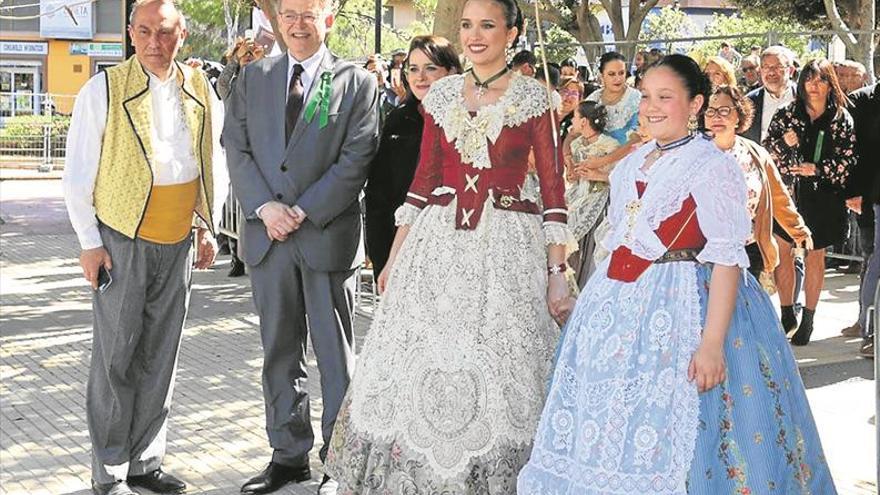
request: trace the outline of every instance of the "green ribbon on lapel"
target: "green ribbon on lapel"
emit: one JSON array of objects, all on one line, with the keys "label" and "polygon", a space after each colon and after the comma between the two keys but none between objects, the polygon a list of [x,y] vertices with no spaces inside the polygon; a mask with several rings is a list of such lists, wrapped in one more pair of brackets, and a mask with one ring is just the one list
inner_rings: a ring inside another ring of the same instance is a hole
[{"label": "green ribbon on lapel", "polygon": [[321,78],[320,85],[309,100],[305,110],[304,120],[310,124],[320,106],[319,127],[321,130],[328,124],[329,118],[329,109],[331,97],[333,73],[328,71],[321,74]]}]

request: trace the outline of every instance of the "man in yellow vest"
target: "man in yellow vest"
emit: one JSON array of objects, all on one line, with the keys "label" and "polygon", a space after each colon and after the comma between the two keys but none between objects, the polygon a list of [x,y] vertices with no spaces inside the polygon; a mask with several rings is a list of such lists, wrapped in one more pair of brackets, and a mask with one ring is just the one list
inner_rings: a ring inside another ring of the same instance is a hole
[{"label": "man in yellow vest", "polygon": [[133,8],[128,29],[137,55],[89,80],[78,95],[68,136],[64,191],[69,215],[81,246],[80,264],[93,289],[94,332],[87,396],[87,415],[92,448],[92,490],[99,495],[128,495],[134,493],[129,486],[141,486],[158,493],[183,493],[187,485],[160,469],[165,450],[166,429],[181,334],[188,305],[192,267],[207,268],[213,263],[217,247],[213,237],[229,187],[224,154],[219,144],[223,118],[223,107],[203,74],[174,60],[186,36],[185,20],[171,0],[140,0]]}]

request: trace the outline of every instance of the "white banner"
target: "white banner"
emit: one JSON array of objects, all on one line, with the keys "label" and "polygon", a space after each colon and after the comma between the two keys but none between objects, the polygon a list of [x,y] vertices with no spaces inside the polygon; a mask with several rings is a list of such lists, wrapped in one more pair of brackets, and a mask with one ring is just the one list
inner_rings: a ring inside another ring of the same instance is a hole
[{"label": "white banner", "polygon": [[[52,15],[43,15],[40,19],[40,36],[46,38],[77,39],[91,39],[95,31],[95,16],[92,2],[81,3],[82,0],[40,0],[40,13],[45,14],[55,11]],[[69,5],[68,9],[62,8]],[[79,4],[71,6],[69,4]]]}]

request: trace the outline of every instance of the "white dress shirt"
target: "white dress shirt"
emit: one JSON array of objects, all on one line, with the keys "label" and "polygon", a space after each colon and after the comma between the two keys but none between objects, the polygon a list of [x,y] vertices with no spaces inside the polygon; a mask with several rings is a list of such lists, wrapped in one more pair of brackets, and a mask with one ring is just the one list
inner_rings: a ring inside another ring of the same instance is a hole
[{"label": "white dress shirt", "polygon": [[[103,246],[99,232],[93,198],[102,149],[103,137],[107,122],[107,101],[106,74],[100,73],[91,78],[82,88],[76,99],[67,139],[66,156],[63,184],[65,201],[72,226],[77,234],[82,250]],[[175,65],[170,77],[164,82],[149,72],[149,88],[152,105],[153,123],[150,137],[154,155],[150,164],[154,186],[187,183],[199,177],[200,170],[192,148],[191,131],[186,124],[180,98],[180,89],[177,83],[177,69]],[[224,118],[224,107],[214,91],[209,89],[211,103],[214,192],[213,218],[216,229],[222,216],[222,209],[228,189],[228,177],[225,154],[219,142]]]},{"label": "white dress shirt", "polygon": [[782,93],[780,98],[775,97],[765,87],[764,92],[763,107],[761,123],[761,143],[766,138],[768,129],[772,118],[778,109],[794,101],[795,99],[795,88],[793,82],[789,83]]},{"label": "white dress shirt", "polygon": [[301,76],[305,103],[308,99],[313,82],[318,76],[317,72],[327,50],[325,45],[321,44],[317,52],[308,58],[302,61],[297,60],[288,50],[287,54],[289,64],[288,69],[286,89],[290,87],[290,82],[293,75],[294,66],[297,64],[302,65],[304,70]]}]

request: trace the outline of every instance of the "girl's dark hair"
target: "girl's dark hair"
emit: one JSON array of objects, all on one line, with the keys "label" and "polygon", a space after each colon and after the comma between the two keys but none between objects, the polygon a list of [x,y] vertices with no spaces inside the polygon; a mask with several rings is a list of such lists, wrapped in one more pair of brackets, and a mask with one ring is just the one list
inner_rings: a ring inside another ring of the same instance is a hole
[{"label": "girl's dark hair", "polygon": [[607,112],[604,106],[597,102],[584,100],[578,104],[578,113],[589,121],[591,127],[596,131],[600,133],[604,133],[607,122]]},{"label": "girl's dark hair", "polygon": [[840,86],[838,78],[831,62],[823,58],[819,58],[810,61],[803,66],[798,77],[797,92],[797,98],[801,100],[805,100],[806,91],[805,86],[808,81],[817,77],[827,82],[830,87],[828,106],[836,109],[837,114],[841,113],[847,105],[848,101],[847,96]]},{"label": "girl's dark hair", "polygon": [[624,63],[624,67],[627,65],[627,61],[626,57],[622,54],[617,52],[611,51],[612,52],[607,52],[602,55],[599,60],[599,71],[600,73],[604,72],[605,66],[612,61],[618,60]]},{"label": "girl's dark hair", "polygon": [[492,0],[503,8],[505,22],[507,29],[515,27],[517,28],[517,34],[511,43],[514,48],[518,45],[518,41],[523,32],[524,20],[522,12],[517,4],[516,0]]},{"label": "girl's dark hair", "polygon": [[727,95],[732,101],[739,120],[735,133],[742,133],[750,128],[754,117],[754,106],[750,98],[746,97],[736,86],[721,85],[712,90],[711,96],[723,95]]},{"label": "girl's dark hair", "polygon": [[697,117],[701,122],[703,113],[708,104],[708,98],[711,88],[711,84],[708,78],[702,71],[696,61],[686,55],[676,54],[671,54],[663,57],[660,60],[648,67],[646,73],[651,70],[661,67],[668,68],[678,75],[682,81],[688,92],[690,99],[694,99],[698,95],[703,95],[703,102],[702,106],[698,112]]},{"label": "girl's dark hair", "polygon": [[564,60],[560,63],[561,68],[562,67],[570,67],[577,68],[577,63],[574,59],[570,58],[568,58]]},{"label": "girl's dark hair", "polygon": [[[404,63],[404,68],[409,65],[410,54],[416,50],[422,51],[433,64],[444,68],[451,73],[459,74],[463,73],[463,69],[457,53],[455,49],[449,41],[445,37],[430,35],[421,35],[413,37],[410,43]],[[407,71],[402,71],[402,79],[407,91],[405,101],[414,101],[415,97],[411,90],[409,83],[405,75]]]}]

